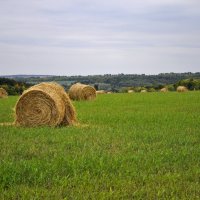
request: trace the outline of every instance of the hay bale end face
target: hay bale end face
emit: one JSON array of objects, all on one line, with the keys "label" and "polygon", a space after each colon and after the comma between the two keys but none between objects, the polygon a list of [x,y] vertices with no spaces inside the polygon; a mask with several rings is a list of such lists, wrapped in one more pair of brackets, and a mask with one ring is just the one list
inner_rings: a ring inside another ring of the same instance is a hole
[{"label": "hay bale end face", "polygon": [[177,92],[187,92],[189,90],[184,86],[178,86],[177,88]]},{"label": "hay bale end face", "polygon": [[2,88],[0,88],[0,98],[7,98],[8,96],[8,94],[6,90]]},{"label": "hay bale end face", "polygon": [[73,100],[92,100],[96,98],[96,91],[94,87],[87,85],[79,83],[75,83],[77,84],[72,85],[69,90],[69,97]]},{"label": "hay bale end face", "polygon": [[65,91],[61,86],[56,83],[42,83],[32,87],[25,91],[19,99],[16,105],[15,110],[15,117],[16,115],[15,125],[20,126],[30,127],[43,126],[54,126],[52,127],[63,125],[68,125],[72,124],[76,122],[76,115],[75,110],[68,96]]}]

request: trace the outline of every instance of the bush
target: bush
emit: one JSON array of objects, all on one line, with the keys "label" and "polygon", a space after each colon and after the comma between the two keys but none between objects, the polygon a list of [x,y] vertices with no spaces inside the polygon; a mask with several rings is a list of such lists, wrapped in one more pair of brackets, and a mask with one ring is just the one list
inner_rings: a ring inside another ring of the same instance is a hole
[{"label": "bush", "polygon": [[155,92],[157,91],[153,88],[150,88],[146,91],[151,92]]}]

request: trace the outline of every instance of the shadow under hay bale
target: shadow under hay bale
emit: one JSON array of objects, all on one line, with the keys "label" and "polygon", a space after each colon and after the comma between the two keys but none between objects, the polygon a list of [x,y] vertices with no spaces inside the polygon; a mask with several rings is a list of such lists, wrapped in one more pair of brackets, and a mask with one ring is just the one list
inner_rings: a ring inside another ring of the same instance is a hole
[{"label": "shadow under hay bale", "polygon": [[76,123],[76,113],[74,108],[68,96],[65,91],[61,86],[56,83],[42,83],[34,86],[25,91],[19,99],[16,105],[15,110],[15,117],[16,115],[15,125],[20,126],[30,127],[43,126],[54,126],[52,127],[63,125],[70,125]]},{"label": "shadow under hay bale", "polygon": [[0,98],[7,98],[8,96],[8,94],[6,90],[2,88],[0,88]]},{"label": "shadow under hay bale", "polygon": [[79,83],[75,83],[77,84],[72,85],[69,90],[69,97],[73,100],[92,100],[96,98],[96,91],[94,87],[87,85]]},{"label": "shadow under hay bale", "polygon": [[189,90],[184,86],[178,86],[177,88],[177,92],[187,92]]}]

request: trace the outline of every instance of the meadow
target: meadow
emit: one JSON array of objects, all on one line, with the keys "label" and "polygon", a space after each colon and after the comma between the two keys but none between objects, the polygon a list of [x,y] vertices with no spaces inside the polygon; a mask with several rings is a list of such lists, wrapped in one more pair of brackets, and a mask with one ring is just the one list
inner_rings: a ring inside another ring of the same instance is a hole
[{"label": "meadow", "polygon": [[[194,199],[200,199],[200,92],[190,92],[184,93],[171,92],[167,93],[153,93],[111,94],[99,95],[95,101],[89,101],[73,102],[78,114],[79,126],[52,128],[47,127],[33,128],[19,128],[11,126],[0,126],[0,199],[67,199]],[[10,97],[6,99],[0,99],[0,123],[14,121],[13,109],[18,97]]]}]

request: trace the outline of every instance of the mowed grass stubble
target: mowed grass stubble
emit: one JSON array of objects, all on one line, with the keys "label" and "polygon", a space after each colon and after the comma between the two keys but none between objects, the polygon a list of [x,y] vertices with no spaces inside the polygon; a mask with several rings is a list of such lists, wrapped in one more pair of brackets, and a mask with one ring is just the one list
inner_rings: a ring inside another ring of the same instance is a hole
[{"label": "mowed grass stubble", "polygon": [[[179,93],[168,93],[146,93],[98,95],[96,100],[87,102],[74,102],[77,112],[80,125],[75,127],[53,128],[44,127],[38,128],[18,128],[10,126],[0,126],[0,199],[133,199],[200,199],[200,193],[200,108],[200,92]],[[10,122],[14,121],[12,110],[18,97],[11,97],[0,100],[0,122]]]}]

